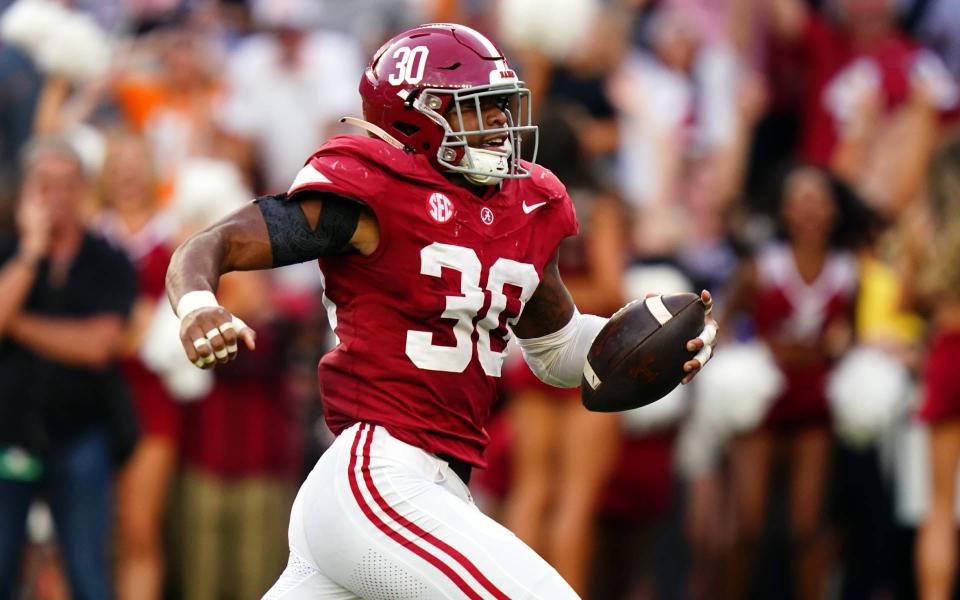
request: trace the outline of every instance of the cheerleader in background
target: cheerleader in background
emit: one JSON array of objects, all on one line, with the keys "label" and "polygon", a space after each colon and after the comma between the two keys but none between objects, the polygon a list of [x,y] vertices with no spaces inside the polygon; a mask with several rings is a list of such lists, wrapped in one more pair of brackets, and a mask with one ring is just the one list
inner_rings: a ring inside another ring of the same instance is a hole
[{"label": "cheerleader in background", "polygon": [[[960,461],[960,351],[960,222],[960,138],[955,137],[939,151],[932,164],[928,180],[928,206],[932,220],[932,235],[919,234],[913,237],[921,245],[929,240],[929,248],[915,248],[912,263],[905,271],[908,286],[917,304],[930,310],[932,318],[931,340],[923,372],[924,396],[919,416],[928,423],[930,432],[931,490],[930,506],[916,543],[915,554],[919,596],[925,600],[945,600],[952,596],[957,559],[955,506],[957,468]],[[918,273],[915,283],[913,273]]]},{"label": "cheerleader in background", "polygon": [[95,226],[105,237],[125,250],[138,271],[139,292],[126,339],[123,371],[136,403],[142,436],[129,461],[121,473],[118,486],[119,543],[117,579],[119,599],[160,599],[164,582],[163,526],[169,486],[176,468],[181,425],[181,411],[159,376],[141,360],[140,353],[158,305],[168,310],[163,298],[165,273],[172,251],[170,236],[174,233],[172,224],[162,212],[156,194],[151,155],[143,139],[131,133],[116,133],[109,138],[101,182],[102,211],[94,217]]},{"label": "cheerleader in background", "polygon": [[774,401],[763,426],[734,440],[730,453],[736,541],[730,558],[728,598],[746,597],[751,576],[755,574],[759,545],[766,521],[770,477],[776,445],[784,444],[790,464],[788,525],[794,560],[794,575],[798,598],[822,598],[828,558],[828,543],[824,523],[824,501],[831,445],[830,418],[824,387],[831,362],[842,353],[850,341],[850,320],[857,284],[856,258],[836,245],[841,223],[836,192],[827,173],[812,167],[796,167],[789,172],[781,189],[779,217],[785,240],[765,246],[739,273],[730,302],[730,312],[744,312],[750,316],[759,339],[768,345],[785,379],[784,392]]}]

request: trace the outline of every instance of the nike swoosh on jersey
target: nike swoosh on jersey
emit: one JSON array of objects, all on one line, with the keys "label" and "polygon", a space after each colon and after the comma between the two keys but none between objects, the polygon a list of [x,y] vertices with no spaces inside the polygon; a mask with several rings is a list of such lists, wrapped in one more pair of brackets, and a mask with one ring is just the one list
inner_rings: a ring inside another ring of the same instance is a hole
[{"label": "nike swoosh on jersey", "polygon": [[530,214],[535,210],[547,204],[547,202],[542,202],[530,205],[528,205],[523,200],[522,205],[523,212],[526,214]]}]

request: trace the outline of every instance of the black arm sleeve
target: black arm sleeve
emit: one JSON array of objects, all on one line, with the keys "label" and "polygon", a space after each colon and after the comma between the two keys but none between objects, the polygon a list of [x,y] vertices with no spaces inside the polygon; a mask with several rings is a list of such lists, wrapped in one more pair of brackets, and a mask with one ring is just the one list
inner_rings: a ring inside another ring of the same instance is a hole
[{"label": "black arm sleeve", "polygon": [[349,243],[356,230],[363,205],[356,201],[328,192],[315,192],[322,201],[321,213],[316,228],[312,230],[298,202],[288,199],[286,193],[258,198],[256,200],[267,227],[271,246],[274,267],[305,262],[319,257],[351,253]]}]

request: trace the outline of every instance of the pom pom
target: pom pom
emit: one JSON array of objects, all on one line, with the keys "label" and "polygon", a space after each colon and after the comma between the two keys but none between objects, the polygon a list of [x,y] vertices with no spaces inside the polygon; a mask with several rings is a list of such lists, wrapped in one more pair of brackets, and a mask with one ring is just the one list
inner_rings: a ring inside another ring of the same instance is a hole
[{"label": "pom pom", "polygon": [[4,15],[0,25],[0,35],[6,41],[21,48],[28,53],[42,71],[64,76],[76,82],[88,81],[105,73],[109,67],[112,57],[112,42],[110,37],[89,14],[79,11],[71,11],[54,2],[47,0],[19,0]]},{"label": "pom pom", "polygon": [[675,464],[680,475],[689,480],[696,478],[715,469],[720,461],[725,440],[724,436],[711,428],[704,422],[694,419],[689,419],[684,424],[677,439],[675,455]]},{"label": "pom pom", "polygon": [[325,14],[323,3],[316,0],[253,0],[251,8],[251,17],[256,26],[263,29],[283,29],[306,30],[323,27]]},{"label": "pom pom", "polygon": [[50,40],[54,32],[67,16],[68,11],[59,4],[48,0],[19,0],[9,7],[0,20],[0,36],[5,42],[18,47],[35,57],[42,46]]},{"label": "pom pom", "polygon": [[527,47],[532,46],[556,61],[561,61],[569,56],[586,35],[593,24],[598,11],[598,0],[526,0],[522,2],[500,2],[499,21],[501,34],[506,42],[513,47]]},{"label": "pom pom", "polygon": [[929,50],[921,49],[916,55],[910,74],[911,85],[925,87],[930,99],[938,110],[947,111],[955,107],[960,99],[960,88],[948,69],[938,55]]},{"label": "pom pom", "polygon": [[693,291],[693,284],[683,272],[671,264],[663,263],[659,264],[640,264],[629,267],[625,272],[623,278],[623,293],[626,298],[644,298],[648,293],[661,294],[671,294],[689,292]]},{"label": "pom pom", "polygon": [[241,207],[252,199],[252,194],[245,184],[238,168],[230,162],[206,158],[195,158],[186,163],[179,171],[175,178],[172,199],[172,213],[182,224],[191,229],[202,229]]},{"label": "pom pom", "polygon": [[96,128],[85,123],[77,123],[64,133],[71,146],[75,149],[88,175],[95,179],[100,174],[106,155],[106,141],[103,134]]},{"label": "pom pom", "polygon": [[783,375],[775,363],[771,352],[765,344],[756,341],[723,348],[697,376],[697,401],[694,407],[694,418],[702,421],[704,425],[724,436],[748,431],[758,426],[766,414],[773,400],[782,392],[785,383]]},{"label": "pom pom", "polygon": [[871,443],[890,426],[899,414],[907,408],[910,382],[909,374],[905,366],[885,351],[872,347],[857,347],[848,352],[831,373],[828,379],[826,392],[837,431],[843,439],[855,447],[863,448]]},{"label": "pom pom", "polygon": [[35,55],[36,62],[44,71],[64,76],[73,81],[82,82],[91,80],[104,74],[108,70],[112,57],[112,44],[108,35],[89,14],[76,11],[69,11],[55,24],[55,28]]},{"label": "pom pom", "polygon": [[661,399],[644,406],[623,412],[622,428],[633,433],[644,433],[670,427],[679,421],[685,413],[687,408],[687,386],[678,386]]}]

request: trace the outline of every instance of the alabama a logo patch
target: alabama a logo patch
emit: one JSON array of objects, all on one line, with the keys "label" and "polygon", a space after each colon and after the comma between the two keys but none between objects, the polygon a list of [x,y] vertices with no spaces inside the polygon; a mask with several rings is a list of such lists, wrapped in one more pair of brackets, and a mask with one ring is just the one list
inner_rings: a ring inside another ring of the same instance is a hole
[{"label": "alabama a logo patch", "polygon": [[454,206],[451,200],[444,194],[438,192],[430,195],[427,204],[428,211],[431,217],[438,223],[446,223],[454,216]]},{"label": "alabama a logo patch", "polygon": [[482,207],[480,214],[482,222],[487,225],[491,225],[494,220],[494,215],[491,209],[487,207]]}]

